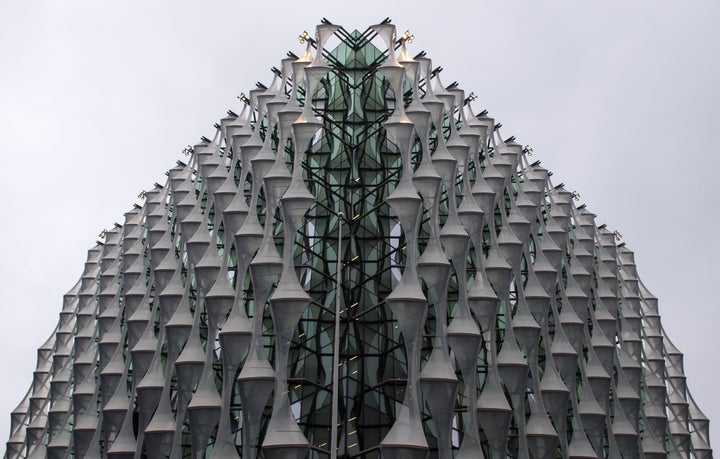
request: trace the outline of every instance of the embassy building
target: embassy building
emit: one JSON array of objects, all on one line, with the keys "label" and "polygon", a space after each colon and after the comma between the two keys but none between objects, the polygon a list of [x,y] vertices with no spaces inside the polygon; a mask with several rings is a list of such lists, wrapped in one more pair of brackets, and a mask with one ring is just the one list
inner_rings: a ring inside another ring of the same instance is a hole
[{"label": "embassy building", "polygon": [[708,421],[690,395],[683,372],[683,356],[663,331],[656,299],[639,279],[632,252],[561,184],[554,184],[547,169],[529,159],[532,150],[500,134],[500,125],[484,111],[474,113],[473,95],[440,80],[440,71],[423,52],[411,57],[407,48],[413,37],[385,21],[360,33],[322,21],[313,37],[303,33],[304,55],[283,58],[268,86],[259,84],[216,124],[214,136],[184,150],[187,157],[167,172],[167,181],[143,193],[144,204],[133,208],[89,250],[82,277],[64,297],[57,327],[40,349],[31,387],[15,410],[5,458],[400,458],[711,458]]}]

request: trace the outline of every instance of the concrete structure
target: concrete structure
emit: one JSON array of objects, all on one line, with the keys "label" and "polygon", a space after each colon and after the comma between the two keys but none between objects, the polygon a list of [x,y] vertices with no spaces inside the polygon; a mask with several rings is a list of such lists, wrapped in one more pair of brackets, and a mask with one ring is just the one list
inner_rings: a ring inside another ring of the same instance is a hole
[{"label": "concrete structure", "polygon": [[444,86],[428,57],[408,55],[409,32],[399,37],[387,21],[360,32],[321,23],[314,39],[305,33],[306,54],[283,59],[271,84],[251,90],[239,115],[231,112],[216,125],[215,136],[185,150],[189,158],[169,171],[167,182],[143,193],[144,205],[135,207],[91,249],[80,281],[65,295],[58,325],[40,351],[31,389],[14,412],[6,457],[96,458],[265,457],[502,458],[605,457],[710,457],[708,423],[687,390],[680,354],[661,327],[657,300],[639,280],[632,254],[613,232],[595,224],[594,217],[562,184],[554,185],[547,170],[529,159],[531,150],[500,136],[500,126],[484,112],[475,116],[469,96],[455,84]]}]

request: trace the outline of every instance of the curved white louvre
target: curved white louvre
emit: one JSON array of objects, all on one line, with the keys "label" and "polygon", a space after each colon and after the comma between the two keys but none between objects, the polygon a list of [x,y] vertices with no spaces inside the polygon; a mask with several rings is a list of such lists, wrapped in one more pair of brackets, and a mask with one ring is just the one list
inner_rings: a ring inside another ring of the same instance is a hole
[{"label": "curved white louvre", "polygon": [[271,84],[251,90],[239,115],[231,112],[217,124],[215,136],[185,150],[190,159],[169,170],[167,182],[146,192],[144,205],[135,207],[90,250],[82,277],[65,296],[59,324],[39,351],[32,387],[13,413],[6,457],[95,458],[282,458],[325,457],[400,458],[711,457],[708,423],[687,390],[681,355],[662,329],[657,301],[638,279],[632,253],[562,187],[551,182],[549,171],[528,160],[530,150],[500,136],[499,125],[485,113],[474,115],[470,97],[454,84],[444,86],[427,56],[407,54],[408,33],[398,38],[389,20],[358,33],[323,22],[314,39],[305,34],[306,54],[283,59]]}]

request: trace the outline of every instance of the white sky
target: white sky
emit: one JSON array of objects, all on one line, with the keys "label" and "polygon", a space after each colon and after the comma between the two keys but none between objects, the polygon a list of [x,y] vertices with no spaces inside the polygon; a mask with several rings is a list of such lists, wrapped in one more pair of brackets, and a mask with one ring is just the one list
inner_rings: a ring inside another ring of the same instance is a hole
[{"label": "white sky", "polygon": [[0,391],[0,443],[7,441],[10,413],[31,383],[36,351],[56,325],[62,296],[81,275],[86,254],[102,229],[122,220],[140,191],[165,180],[164,172],[182,157],[180,149],[214,133],[212,125],[229,109],[240,109],[236,96],[260,81],[267,83],[287,51],[302,52],[297,36],[305,29],[312,33],[323,16],[350,29],[362,29],[389,16],[401,32],[408,28],[416,37],[410,52],[426,50],[433,63],[444,67],[443,82],[458,81],[464,90],[476,92],[475,112],[485,108],[504,125],[503,133],[531,146],[556,183],[565,182],[610,229],[618,229],[635,254],[640,277],[660,301],[660,310],[667,333],[684,354],[689,388],[711,422],[713,446],[720,447],[720,400],[712,382],[720,381],[717,283],[720,276],[717,236],[720,202],[716,181],[720,163],[716,138],[720,121],[720,3],[713,1],[512,1],[398,2],[390,0],[346,2],[206,1],[6,0],[0,3],[0,194],[3,200],[0,234]]}]

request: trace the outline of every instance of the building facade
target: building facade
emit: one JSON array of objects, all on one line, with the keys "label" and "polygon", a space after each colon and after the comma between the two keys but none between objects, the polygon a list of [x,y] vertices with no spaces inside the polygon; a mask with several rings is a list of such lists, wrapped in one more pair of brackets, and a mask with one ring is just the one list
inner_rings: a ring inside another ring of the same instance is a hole
[{"label": "building facade", "polygon": [[360,33],[323,22],[314,35],[304,34],[305,54],[283,59],[270,84],[250,90],[238,115],[231,111],[217,124],[214,136],[184,150],[188,157],[167,172],[167,182],[143,193],[144,205],[135,207],[90,250],[80,281],[65,295],[58,325],[38,352],[38,365],[26,395],[13,413],[6,457],[293,458],[351,457],[374,458],[556,458],[712,457],[707,420],[688,393],[682,356],[662,330],[657,300],[639,280],[632,253],[560,184],[554,184],[547,169],[529,159],[532,150],[500,135],[500,125],[485,112],[474,114],[471,95],[454,84],[443,85],[428,56],[408,54],[409,32],[399,36],[388,20]]}]

